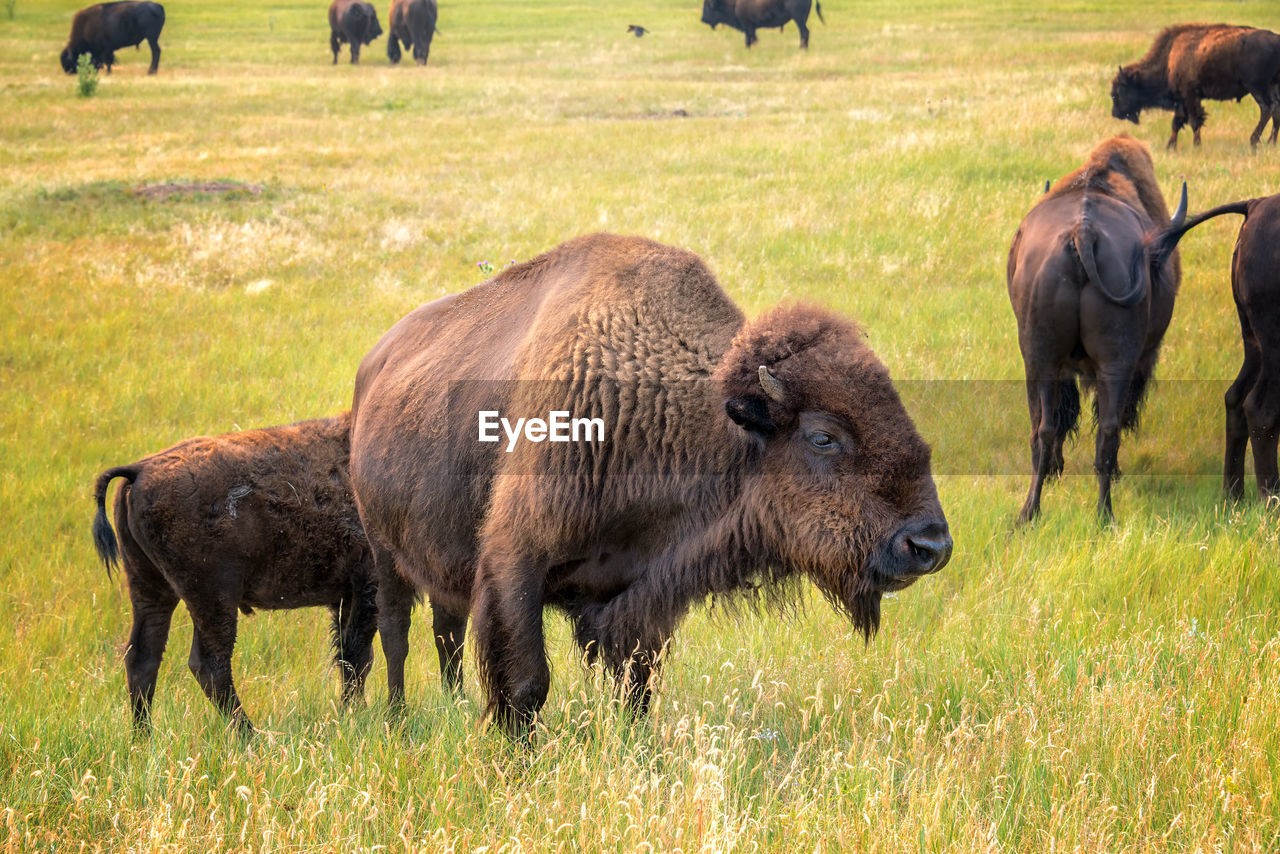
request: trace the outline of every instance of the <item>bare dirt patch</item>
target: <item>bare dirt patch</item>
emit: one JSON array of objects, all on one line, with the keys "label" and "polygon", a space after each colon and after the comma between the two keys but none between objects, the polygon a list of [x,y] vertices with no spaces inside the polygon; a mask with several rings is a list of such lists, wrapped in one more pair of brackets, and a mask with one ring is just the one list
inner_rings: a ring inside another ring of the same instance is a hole
[{"label": "bare dirt patch", "polygon": [[176,196],[221,195],[232,193],[245,193],[255,196],[260,195],[265,189],[265,184],[248,184],[226,181],[183,183],[169,182],[133,188],[133,193],[136,197],[158,200],[165,200]]}]

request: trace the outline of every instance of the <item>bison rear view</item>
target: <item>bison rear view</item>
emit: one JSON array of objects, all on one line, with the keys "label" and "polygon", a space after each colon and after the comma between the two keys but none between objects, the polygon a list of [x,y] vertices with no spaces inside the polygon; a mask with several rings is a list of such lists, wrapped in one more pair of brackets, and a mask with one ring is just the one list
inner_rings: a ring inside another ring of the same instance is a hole
[{"label": "bison rear view", "polygon": [[550,677],[542,625],[546,606],[567,615],[579,647],[613,673],[634,710],[647,709],[653,677],[676,626],[690,608],[714,595],[782,596],[806,577],[868,638],[879,625],[881,597],[944,567],[952,553],[952,538],[931,476],[929,447],[917,432],[885,369],[854,324],[816,306],[778,307],[748,321],[696,254],[640,238],[596,234],[570,241],[467,291],[421,306],[392,327],[362,361],[356,380],[352,428],[352,483],[379,572],[379,623],[392,701],[402,700],[411,606],[420,592],[431,602],[438,653],[446,685],[457,686],[462,635],[470,615],[489,719],[512,736],[525,737],[548,693]]}]

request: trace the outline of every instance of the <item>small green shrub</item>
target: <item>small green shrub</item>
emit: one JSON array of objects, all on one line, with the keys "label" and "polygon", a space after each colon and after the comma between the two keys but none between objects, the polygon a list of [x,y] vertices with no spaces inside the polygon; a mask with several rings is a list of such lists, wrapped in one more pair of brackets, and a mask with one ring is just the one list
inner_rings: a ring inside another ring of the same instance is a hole
[{"label": "small green shrub", "polygon": [[94,95],[98,86],[98,70],[94,65],[89,53],[81,53],[77,61],[77,72],[78,92],[81,97],[90,97]]}]

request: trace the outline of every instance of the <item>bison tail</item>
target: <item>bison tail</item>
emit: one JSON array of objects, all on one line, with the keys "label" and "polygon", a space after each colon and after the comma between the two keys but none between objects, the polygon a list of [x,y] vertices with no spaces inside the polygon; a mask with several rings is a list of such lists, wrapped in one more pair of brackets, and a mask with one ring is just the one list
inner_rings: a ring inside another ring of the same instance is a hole
[{"label": "bison tail", "polygon": [[119,559],[119,549],[115,533],[106,515],[105,499],[110,481],[118,477],[124,477],[131,483],[135,480],[140,470],[138,466],[132,465],[111,468],[101,473],[96,481],[94,497],[97,509],[92,525],[92,533],[97,554],[105,567],[109,578]]},{"label": "bison tail", "polygon": [[820,21],[825,25],[825,18],[823,17],[822,10],[820,2],[815,2],[815,10]]},{"label": "bison tail", "polygon": [[1185,233],[1207,220],[1225,214],[1239,214],[1248,217],[1251,207],[1258,200],[1252,199],[1227,204],[1216,207],[1186,220],[1180,224],[1173,224],[1152,234],[1147,241],[1149,258],[1153,269],[1159,269],[1171,254]]},{"label": "bison tail", "polygon": [[[1096,286],[1107,300],[1121,307],[1129,307],[1139,303],[1146,291],[1145,284],[1140,265],[1129,271],[1128,279],[1131,285],[1127,291],[1123,291],[1124,283],[1108,282],[1113,276],[1104,276],[1098,268],[1095,250],[1096,234],[1086,223],[1082,223],[1073,231],[1072,238],[1073,246],[1089,281]],[[1115,288],[1108,285],[1120,285]]]}]

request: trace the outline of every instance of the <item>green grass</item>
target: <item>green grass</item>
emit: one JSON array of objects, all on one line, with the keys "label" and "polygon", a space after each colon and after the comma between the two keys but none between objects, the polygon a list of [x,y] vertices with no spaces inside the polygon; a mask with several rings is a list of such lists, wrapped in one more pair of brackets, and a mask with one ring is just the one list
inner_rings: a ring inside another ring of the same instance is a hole
[{"label": "green grass", "polygon": [[[1182,20],[1224,20],[1280,29],[1280,9],[1265,1],[1172,3],[828,1],[805,54],[794,30],[765,32],[749,53],[736,33],[699,24],[697,2],[444,4],[429,67],[387,67],[383,39],[366,49],[362,66],[330,65],[323,2],[170,4],[159,75],[146,77],[147,53],[126,50],[89,100],[57,64],[76,2],[19,3],[0,23],[0,508],[0,821],[7,850],[409,850],[1146,851],[1274,850],[1280,846],[1280,528],[1276,510],[1219,497],[1221,398],[1241,355],[1226,273],[1237,221],[1212,221],[1183,241],[1184,282],[1141,433],[1123,442],[1114,528],[1096,524],[1089,435],[1070,447],[1067,477],[1047,489],[1041,523],[1013,532],[1029,469],[1019,353],[1003,280],[1008,241],[1045,182],[1075,168],[1098,139],[1128,129],[1150,144],[1168,198],[1185,175],[1195,210],[1280,189],[1280,151],[1248,149],[1254,106],[1212,103],[1202,149],[1165,154],[1168,114],[1148,114],[1139,128],[1110,119],[1107,90],[1116,65],[1140,57],[1158,26]],[[341,711],[320,611],[280,612],[242,620],[235,665],[241,696],[266,734],[247,744],[226,733],[184,666],[191,623],[179,608],[158,690],[153,739],[131,738],[121,657],[130,617],[126,590],[101,572],[88,537],[93,475],[185,437],[326,415],[348,405],[357,362],[391,323],[418,304],[479,282],[478,262],[528,258],[574,235],[598,229],[641,234],[698,251],[750,313],[785,299],[813,299],[858,318],[902,387],[934,451],[940,491],[958,543],[947,570],[886,601],[884,628],[868,647],[815,595],[793,616],[699,610],[678,631],[653,715],[630,725],[551,617],[554,682],[537,748],[522,753],[477,726],[477,684],[457,706],[441,694],[425,618],[414,623],[407,721],[389,730],[380,657],[364,711]],[[264,186],[264,190],[148,199],[133,192],[152,183],[212,181]]]}]

